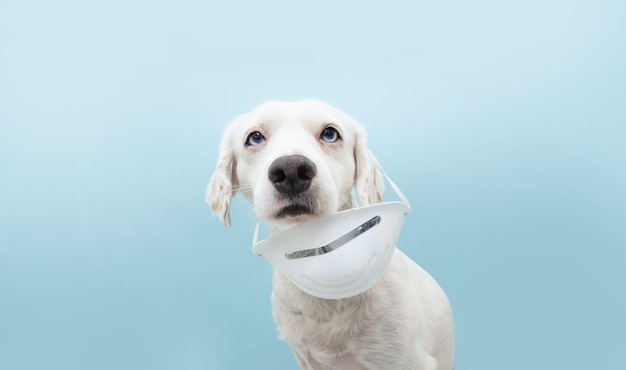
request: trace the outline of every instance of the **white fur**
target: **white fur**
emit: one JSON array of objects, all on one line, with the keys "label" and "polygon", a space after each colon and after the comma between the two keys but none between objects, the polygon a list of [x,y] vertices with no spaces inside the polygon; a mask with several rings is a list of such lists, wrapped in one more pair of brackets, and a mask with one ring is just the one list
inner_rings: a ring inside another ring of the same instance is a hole
[{"label": "white fur", "polygon": [[[350,191],[355,188],[359,206],[380,202],[383,186],[374,164],[369,159],[364,128],[348,115],[320,101],[307,100],[291,103],[274,101],[263,104],[232,122],[227,128],[222,141],[217,166],[207,190],[207,202],[226,226],[230,226],[230,200],[239,191],[253,204],[257,216],[269,224],[272,233],[279,232],[295,224],[356,206]],[[364,293],[347,299],[331,300],[316,298],[300,290],[278,272],[274,272],[272,297],[273,314],[282,338],[289,344],[302,369],[369,369],[452,370],[454,363],[454,334],[452,312],[445,293],[431,276],[397,248],[382,280]],[[276,191],[268,177],[268,170],[274,159],[295,154],[306,156],[315,164],[317,172],[306,194],[313,210],[308,214],[276,218],[277,212],[289,202]],[[320,139],[321,132],[330,125],[339,131],[341,139],[332,144]],[[258,146],[244,146],[249,133],[260,131],[267,140]]]}]

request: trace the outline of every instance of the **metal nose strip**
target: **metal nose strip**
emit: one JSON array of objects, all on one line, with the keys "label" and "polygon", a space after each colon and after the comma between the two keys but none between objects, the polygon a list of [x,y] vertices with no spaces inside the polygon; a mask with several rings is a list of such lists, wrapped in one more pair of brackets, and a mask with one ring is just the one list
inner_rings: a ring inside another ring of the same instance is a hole
[{"label": "metal nose strip", "polygon": [[381,216],[375,216],[369,220],[335,240],[328,244],[321,247],[297,251],[290,253],[286,253],[285,257],[290,260],[314,256],[322,255],[337,249],[379,224],[381,220]]}]

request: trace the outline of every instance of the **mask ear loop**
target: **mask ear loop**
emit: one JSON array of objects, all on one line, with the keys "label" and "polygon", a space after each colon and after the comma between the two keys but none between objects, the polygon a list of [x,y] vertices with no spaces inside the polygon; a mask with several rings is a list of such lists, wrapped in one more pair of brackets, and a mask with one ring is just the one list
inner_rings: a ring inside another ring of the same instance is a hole
[{"label": "mask ear loop", "polygon": [[377,169],[379,170],[390,185],[392,189],[401,200],[408,208],[408,210],[405,215],[406,215],[410,212],[411,206],[407,198],[404,194],[399,188],[396,184],[386,173],[377,159],[373,154],[374,153],[369,152],[370,159],[371,159]]},{"label": "mask ear loop", "polygon": [[[258,236],[260,224],[260,221],[257,219],[255,228],[253,236],[253,241],[252,246],[253,244],[253,251],[255,245],[258,244]],[[257,256],[262,257],[262,255],[258,253],[255,253]]]}]

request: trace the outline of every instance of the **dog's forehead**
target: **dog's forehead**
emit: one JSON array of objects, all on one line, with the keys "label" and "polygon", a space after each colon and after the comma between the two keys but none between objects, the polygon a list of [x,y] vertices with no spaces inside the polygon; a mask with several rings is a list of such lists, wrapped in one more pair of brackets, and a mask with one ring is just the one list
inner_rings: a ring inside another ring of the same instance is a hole
[{"label": "dog's forehead", "polygon": [[320,124],[330,123],[334,123],[339,125],[343,124],[336,113],[336,109],[320,101],[307,100],[294,102],[272,101],[262,104],[249,113],[247,123],[249,125],[271,125],[274,127],[284,126],[285,127],[291,127],[295,126],[305,128],[317,129]]}]

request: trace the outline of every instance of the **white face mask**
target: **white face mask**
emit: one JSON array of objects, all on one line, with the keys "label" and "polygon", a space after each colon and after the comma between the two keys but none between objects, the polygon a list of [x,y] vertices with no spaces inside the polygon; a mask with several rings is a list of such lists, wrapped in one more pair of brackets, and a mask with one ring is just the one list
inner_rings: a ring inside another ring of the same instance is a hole
[{"label": "white face mask", "polygon": [[340,299],[357,295],[370,288],[381,279],[392,257],[405,218],[410,210],[409,202],[395,184],[385,175],[392,188],[402,200],[375,204],[343,211],[297,225],[258,243],[258,221],[253,238],[253,252],[268,259],[276,269],[301,290],[316,297],[328,299]]}]

